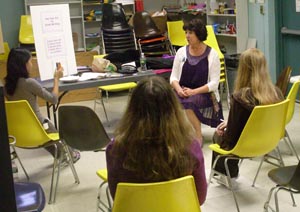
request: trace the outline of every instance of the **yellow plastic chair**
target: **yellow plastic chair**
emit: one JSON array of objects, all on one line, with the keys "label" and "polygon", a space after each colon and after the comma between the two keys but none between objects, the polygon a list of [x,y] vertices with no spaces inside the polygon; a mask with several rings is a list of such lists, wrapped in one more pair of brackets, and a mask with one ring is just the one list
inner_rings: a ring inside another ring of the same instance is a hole
[{"label": "yellow plastic chair", "polygon": [[35,42],[33,32],[31,16],[29,15],[22,15],[21,17],[19,33],[19,39],[20,47],[23,47],[27,49],[32,52],[35,52],[35,45],[34,47]]},{"label": "yellow plastic chair", "polygon": [[196,190],[193,176],[186,176],[184,177],[164,182],[148,183],[118,183],[115,198],[114,200],[112,212],[199,212],[201,211]]},{"label": "yellow plastic chair", "polygon": [[[97,202],[97,209],[96,211],[100,210],[99,209],[104,212],[109,211],[111,211],[112,207],[112,203],[113,201],[110,194],[108,184],[108,178],[107,169],[99,169],[96,173],[98,177],[102,180],[102,182],[99,187],[98,189]],[[101,199],[101,195],[102,187],[105,186],[106,184],[106,196],[107,202],[103,201],[103,199]]]},{"label": "yellow plastic chair", "polygon": [[52,174],[49,199],[49,204],[54,203],[55,201],[59,177],[60,168],[61,162],[63,158],[63,153],[58,159],[57,153],[58,149],[57,148],[58,143],[61,143],[64,147],[65,152],[64,153],[67,157],[69,165],[73,173],[76,183],[79,183],[79,180],[76,171],[74,167],[72,158],[68,148],[59,138],[59,133],[47,133],[37,118],[35,114],[29,104],[26,100],[22,100],[18,101],[6,101],[5,106],[7,119],[8,131],[9,135],[14,136],[16,140],[15,145],[16,147],[26,149],[35,149],[42,148],[53,145],[55,148],[55,155]]},{"label": "yellow plastic chair", "polygon": [[135,82],[129,82],[127,83],[122,83],[110,85],[104,86],[100,86],[97,88],[95,101],[94,102],[94,110],[96,110],[96,104],[97,104],[101,103],[105,113],[107,123],[109,123],[109,121],[105,106],[103,99],[102,91],[105,91],[106,95],[106,99],[108,100],[109,92],[118,92],[126,90],[129,90],[129,94],[132,90],[132,89],[136,87],[137,85],[137,83]]},{"label": "yellow plastic chair", "polygon": [[[288,109],[287,114],[286,121],[286,125],[289,124],[293,117],[294,113],[295,105],[298,92],[299,91],[300,81],[296,81],[298,82],[294,82],[286,98],[286,99],[290,100]],[[299,162],[300,160],[299,156],[294,146],[288,133],[286,129],[285,128],[285,133],[284,140],[288,143],[290,148],[291,148],[292,153],[294,153],[298,160]]]},{"label": "yellow plastic chair", "polygon": [[[118,92],[126,90],[129,90],[129,92],[138,85],[137,84],[136,82],[128,82],[126,83],[120,83],[111,85],[101,86],[97,87],[96,93],[96,97],[94,103],[94,111],[96,110],[96,106],[97,104],[101,104],[104,110],[106,120],[109,124],[109,121],[105,106],[103,99],[102,91],[105,91],[106,95],[106,99],[108,100],[109,94],[109,92]],[[96,58],[102,58],[106,55],[97,55],[93,57]]]},{"label": "yellow plastic chair", "polygon": [[7,42],[2,43],[4,44],[4,53],[2,54],[0,54],[0,61],[2,61],[6,62],[7,61],[10,50],[9,46]]},{"label": "yellow plastic chair", "polygon": [[176,53],[176,52],[175,48],[187,45],[188,43],[186,39],[185,31],[183,30],[183,26],[184,24],[182,20],[177,20],[179,21],[167,21],[167,31],[170,42],[172,46],[171,45],[174,56]]},{"label": "yellow plastic chair", "polygon": [[[299,89],[300,81],[296,81],[298,82],[294,82],[286,98],[289,102],[287,111],[286,116],[286,122],[285,120],[286,125],[290,122],[293,116],[297,94]],[[279,167],[284,166],[284,164],[280,153],[279,151],[278,157],[268,154],[267,154],[261,159],[260,164],[257,171],[252,185],[254,186],[258,175],[260,171],[263,162],[266,162],[275,166]],[[286,129],[285,128],[285,132],[282,137],[287,144],[291,151],[291,154],[295,154],[296,157],[299,162],[300,160],[299,156],[292,142]],[[278,164],[273,162],[272,159],[276,160],[280,163]]]},{"label": "yellow plastic chair", "polygon": [[[226,83],[226,69],[225,60],[224,56],[219,47],[218,42],[215,35],[212,25],[206,25],[206,27],[208,35],[206,41],[204,41],[204,43],[217,51],[220,61],[221,66],[220,69],[220,79],[219,84],[220,82],[221,100],[222,100],[225,87]],[[228,91],[228,88],[227,89]]]},{"label": "yellow plastic chair", "polygon": [[[232,150],[227,150],[223,149],[217,144],[213,144],[209,145],[210,149],[219,154],[213,164],[210,175],[209,179],[209,183],[211,183],[212,178],[216,179],[218,177],[214,174],[220,175],[225,177],[227,184],[233,195],[236,205],[237,211],[240,211],[235,193],[233,189],[228,166],[228,159],[238,160],[242,160],[248,158],[260,157],[272,151],[277,148],[278,143],[284,134],[285,124],[287,111],[289,100],[284,100],[284,101],[274,104],[260,106],[256,106],[253,110],[242,132],[236,145]],[[216,165],[218,160],[223,157],[227,157],[224,161],[225,171],[226,169],[226,175],[223,174],[215,170]]]}]

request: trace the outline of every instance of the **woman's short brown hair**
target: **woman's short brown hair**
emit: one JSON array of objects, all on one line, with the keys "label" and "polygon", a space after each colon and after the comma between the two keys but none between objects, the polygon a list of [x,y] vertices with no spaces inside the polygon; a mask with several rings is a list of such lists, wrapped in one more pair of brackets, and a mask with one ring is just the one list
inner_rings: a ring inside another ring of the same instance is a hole
[{"label": "woman's short brown hair", "polygon": [[195,32],[196,35],[199,40],[203,42],[204,41],[207,39],[207,32],[206,25],[201,21],[203,20],[199,19],[196,18],[184,24],[183,29],[184,31],[188,31],[187,30]]}]

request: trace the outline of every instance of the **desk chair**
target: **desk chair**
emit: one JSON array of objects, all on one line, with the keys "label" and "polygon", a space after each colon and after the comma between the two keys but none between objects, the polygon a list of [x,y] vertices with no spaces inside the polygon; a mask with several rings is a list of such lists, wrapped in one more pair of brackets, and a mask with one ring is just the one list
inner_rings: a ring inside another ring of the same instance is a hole
[{"label": "desk chair", "polygon": [[19,212],[42,212],[45,206],[45,202],[46,200],[45,195],[43,189],[40,184],[31,182],[15,182],[14,185],[15,194],[17,210]]},{"label": "desk chair", "polygon": [[180,212],[199,212],[201,211],[196,190],[193,176],[187,176],[172,180],[163,182],[147,183],[118,183],[115,198],[114,200],[112,212]]},{"label": "desk chair", "polygon": [[57,145],[60,143],[65,146],[65,144],[60,139],[58,133],[47,133],[37,118],[35,114],[29,104],[26,100],[21,100],[19,101],[6,101],[5,103],[7,120],[8,130],[9,135],[13,135],[16,139],[15,146],[19,148],[30,149],[35,149],[42,148],[53,145],[55,148],[55,154],[52,173],[50,191],[49,200],[49,204],[54,203],[56,198],[56,194],[58,183],[60,171],[60,166],[63,159],[63,155],[67,156],[67,160],[70,167],[73,173],[75,179],[75,183],[80,183],[75,169],[73,163],[72,157],[70,153],[68,148],[64,148],[64,152],[58,158],[58,150]]},{"label": "desk chair", "polygon": [[[96,92],[96,96],[94,102],[94,111],[96,110],[96,106],[97,104],[101,104],[103,108],[105,115],[107,123],[109,124],[109,121],[105,106],[103,99],[102,91],[105,91],[107,101],[108,101],[109,93],[110,92],[118,92],[126,90],[130,90],[128,91],[131,92],[131,90],[137,86],[137,83],[135,82],[128,82],[126,83],[120,83],[111,85],[101,86],[97,87]],[[96,58],[96,57],[101,58],[102,58],[106,55],[97,55],[93,57]]]},{"label": "desk chair", "polygon": [[[213,144],[209,145],[209,148],[219,154],[213,163],[209,179],[209,183],[211,183],[212,178],[218,178],[215,174],[220,175],[225,177],[227,186],[231,191],[233,195],[236,205],[237,211],[240,211],[235,193],[232,187],[232,185],[229,168],[228,167],[228,160],[242,160],[248,158],[260,157],[268,153],[277,148],[278,143],[283,136],[284,132],[287,108],[288,108],[289,100],[286,100],[275,104],[256,106],[253,110],[242,132],[235,147],[231,150],[227,150],[223,149],[217,144]],[[224,161],[225,171],[226,169],[226,175],[219,172],[215,169],[218,160],[223,157],[226,157]]]},{"label": "desk chair", "polygon": [[295,200],[293,194],[299,194],[300,192],[300,161],[298,161],[298,165],[296,165],[284,167],[277,168],[270,171],[269,171],[268,175],[271,180],[276,184],[276,186],[271,188],[266,202],[264,205],[264,210],[268,212],[268,208],[271,208],[273,212],[274,211],[269,204],[274,190],[275,192],[274,196],[275,198],[275,206],[276,212],[279,212],[278,193],[281,189],[282,190],[290,192],[294,208],[296,205]]},{"label": "desk chair", "polygon": [[35,44],[33,32],[31,17],[30,15],[22,15],[21,17],[19,33],[19,41],[20,47],[28,49],[30,52],[35,53]]},{"label": "desk chair", "polygon": [[4,53],[2,54],[0,54],[0,61],[2,61],[6,62],[7,61],[10,50],[9,46],[7,42],[5,42],[3,43],[4,47]]}]

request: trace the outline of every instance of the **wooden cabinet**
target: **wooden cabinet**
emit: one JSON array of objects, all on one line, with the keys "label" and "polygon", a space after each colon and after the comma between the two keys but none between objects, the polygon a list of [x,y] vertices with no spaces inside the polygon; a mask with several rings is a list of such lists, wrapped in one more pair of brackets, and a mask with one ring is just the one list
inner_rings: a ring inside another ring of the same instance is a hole
[{"label": "wooden cabinet", "polygon": [[239,53],[243,52],[246,48],[248,37],[248,6],[247,0],[221,0],[217,1],[211,0],[207,0],[207,24],[214,26],[215,31],[218,42],[220,47],[224,46],[227,54],[232,54]]}]

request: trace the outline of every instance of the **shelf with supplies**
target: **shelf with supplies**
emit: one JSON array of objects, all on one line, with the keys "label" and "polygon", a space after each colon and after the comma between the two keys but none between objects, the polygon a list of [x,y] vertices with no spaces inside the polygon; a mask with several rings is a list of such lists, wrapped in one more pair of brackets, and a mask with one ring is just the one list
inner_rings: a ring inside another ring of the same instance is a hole
[{"label": "shelf with supplies", "polygon": [[[100,31],[101,27],[102,19],[102,7],[103,3],[98,0],[47,0],[49,1],[41,0],[24,0],[25,12],[28,15],[30,15],[30,6],[44,5],[63,4],[68,4],[70,12],[70,19],[72,31],[74,47],[75,51],[89,51],[95,47],[99,46],[99,53],[101,53],[102,44]],[[128,17],[128,20],[135,11],[135,5],[133,0],[116,0],[116,3],[122,3],[125,12]],[[92,36],[97,33],[100,35]]]},{"label": "shelf with supplies", "polygon": [[215,17],[213,16],[218,17],[236,17],[236,14],[207,14],[207,16],[210,16]]},{"label": "shelf with supplies", "polygon": [[101,1],[85,1],[83,0],[82,9],[83,17],[84,21],[83,22],[84,40],[84,44],[87,51],[97,48],[100,51],[102,47],[102,42],[100,34],[101,25],[102,17],[102,3],[99,2]]},{"label": "shelf with supplies", "polygon": [[33,6],[43,5],[64,4],[68,4],[69,6],[70,14],[70,18],[74,48],[75,51],[83,51],[85,50],[85,46],[83,40],[83,26],[82,28],[83,23],[82,4],[82,0],[50,0],[46,1],[42,0],[24,0],[25,11],[26,15],[30,15],[30,7]]},{"label": "shelf with supplies", "polygon": [[247,0],[207,0],[207,24],[213,25],[216,36],[219,44],[222,49],[226,49],[226,54],[233,54],[240,53],[245,50],[248,38],[248,4]]}]

